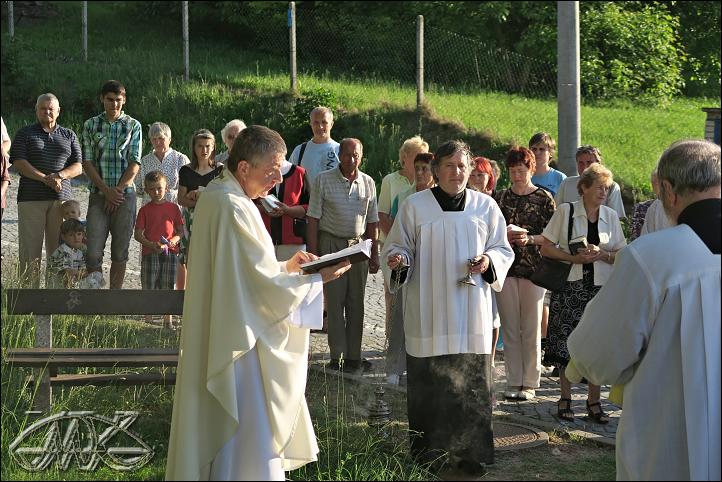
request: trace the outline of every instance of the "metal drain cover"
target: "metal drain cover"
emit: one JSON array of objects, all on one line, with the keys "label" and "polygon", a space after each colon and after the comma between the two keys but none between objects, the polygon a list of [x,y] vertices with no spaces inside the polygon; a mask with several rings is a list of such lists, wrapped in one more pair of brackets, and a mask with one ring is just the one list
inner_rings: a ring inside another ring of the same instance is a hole
[{"label": "metal drain cover", "polygon": [[548,443],[548,434],[544,432],[531,427],[507,422],[494,422],[493,426],[495,450],[501,451],[506,450],[516,450],[529,448],[542,445]]}]

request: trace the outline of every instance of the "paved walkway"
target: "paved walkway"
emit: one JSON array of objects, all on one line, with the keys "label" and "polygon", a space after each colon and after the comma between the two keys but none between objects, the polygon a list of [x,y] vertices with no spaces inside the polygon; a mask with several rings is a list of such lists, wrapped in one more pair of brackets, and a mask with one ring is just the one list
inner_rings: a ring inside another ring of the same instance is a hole
[{"label": "paved walkway", "polygon": [[[594,424],[585,418],[586,386],[574,385],[572,407],[577,417],[574,422],[561,422],[556,417],[556,401],[561,397],[557,378],[544,377],[534,400],[518,402],[506,401],[503,396],[505,377],[503,354],[497,354],[495,390],[499,401],[494,413],[515,418],[520,422],[535,425],[546,430],[556,429],[570,432],[605,443],[613,444],[621,409],[606,401],[609,387],[602,387],[602,403],[611,420],[607,425]],[[382,277],[380,273],[368,277],[363,345],[363,356],[372,362],[374,368],[363,376],[348,374],[342,376],[364,383],[374,384],[385,378],[383,354],[385,345],[384,320],[385,313]],[[1,247],[4,256],[3,271],[16,263],[17,243],[17,205],[16,201],[18,181],[17,175],[13,173],[8,195],[8,204],[2,220]],[[130,257],[127,268],[124,289],[140,289],[140,268],[139,243],[131,240]],[[320,370],[329,358],[326,334],[311,334],[312,368]],[[84,186],[74,186],[74,196],[81,204],[82,213],[87,213],[88,191]],[[107,282],[110,261],[109,244],[107,243],[104,261],[104,273]],[[405,391],[403,377],[401,385],[390,389]]]}]

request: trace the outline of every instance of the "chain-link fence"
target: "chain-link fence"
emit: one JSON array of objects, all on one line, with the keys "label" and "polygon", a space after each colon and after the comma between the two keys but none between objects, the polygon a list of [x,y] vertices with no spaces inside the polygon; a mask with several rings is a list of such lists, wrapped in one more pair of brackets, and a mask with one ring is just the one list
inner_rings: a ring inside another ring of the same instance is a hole
[{"label": "chain-link fence", "polygon": [[490,48],[481,41],[429,26],[426,26],[427,32],[425,36],[425,78],[429,89],[455,87],[505,92],[534,97],[547,97],[556,95],[556,76],[554,66],[542,63],[509,50]]},{"label": "chain-link fence", "polygon": [[[299,72],[367,80],[393,81],[406,85],[416,85],[417,55],[417,18],[411,14],[406,18],[386,19],[382,25],[370,24],[352,16],[336,16],[322,9],[298,8],[296,12],[296,64]],[[556,95],[556,66],[503,49],[489,47],[481,41],[437,28],[427,23],[425,27],[424,46],[425,88],[432,91],[456,89],[497,91],[536,97],[552,97]],[[228,14],[234,14],[243,33],[236,38],[240,47],[265,53],[276,57],[287,66],[289,57],[289,12],[276,2],[276,8],[253,9],[240,3]]]}]

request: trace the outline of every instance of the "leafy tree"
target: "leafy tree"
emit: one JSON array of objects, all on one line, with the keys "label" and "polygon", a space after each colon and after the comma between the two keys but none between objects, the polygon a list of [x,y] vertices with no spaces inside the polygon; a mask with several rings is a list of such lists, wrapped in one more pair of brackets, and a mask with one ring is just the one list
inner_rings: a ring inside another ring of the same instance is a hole
[{"label": "leafy tree", "polygon": [[682,67],[685,56],[679,44],[679,40],[676,32],[679,26],[677,18],[662,9],[646,6],[637,11],[624,10],[617,2],[605,2],[600,7],[586,11],[581,19],[580,33],[581,55],[581,79],[584,92],[596,98],[623,97],[663,101],[668,100],[680,92],[684,84],[682,77]]}]

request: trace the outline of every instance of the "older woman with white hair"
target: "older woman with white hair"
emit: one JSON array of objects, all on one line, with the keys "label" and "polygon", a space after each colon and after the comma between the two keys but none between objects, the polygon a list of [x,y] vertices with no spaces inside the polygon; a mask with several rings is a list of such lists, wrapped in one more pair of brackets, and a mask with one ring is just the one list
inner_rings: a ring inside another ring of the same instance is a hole
[{"label": "older woman with white hair", "polygon": [[[573,264],[563,290],[552,292],[545,361],[560,370],[561,397],[558,403],[557,415],[561,420],[571,421],[575,418],[571,406],[571,385],[564,372],[569,361],[567,340],[578,324],[587,305],[609,278],[612,270],[616,253],[627,245],[617,211],[605,205],[613,180],[612,173],[599,163],[592,163],[579,177],[577,190],[582,200],[560,205],[543,231],[541,252],[543,256]],[[587,412],[590,420],[604,425],[610,421],[600,404],[600,386],[588,383]],[[574,252],[570,251],[569,242],[583,237],[586,246]],[[568,233],[570,217],[572,232]]]},{"label": "older woman with white hair", "polygon": [[236,138],[240,132],[247,127],[243,121],[238,119],[233,119],[226,124],[221,130],[221,137],[228,150],[216,155],[214,161],[222,163],[226,163]]},{"label": "older woman with white hair", "polygon": [[140,172],[136,177],[139,188],[143,193],[142,204],[144,205],[150,202],[150,197],[144,191],[143,183],[146,175],[153,171],[161,171],[165,176],[167,180],[167,188],[165,199],[170,202],[177,202],[179,182],[179,172],[182,167],[190,163],[189,158],[184,154],[175,150],[170,147],[171,139],[171,130],[169,126],[162,122],[155,122],[149,126],[148,135],[153,146],[153,151],[144,156],[141,160],[141,165]]},{"label": "older woman with white hair", "polygon": [[383,256],[393,272],[391,288],[396,291],[399,283],[404,284],[404,327],[407,357],[407,402],[412,454],[426,461],[441,461],[439,455],[448,453],[450,463],[466,473],[479,475],[495,459],[491,423],[491,352],[493,324],[491,290],[500,291],[515,256],[506,236],[506,224],[502,212],[491,197],[466,188],[472,164],[468,146],[460,141],[450,141],[438,148],[431,164],[438,186],[410,195],[402,205],[387,239]]}]

